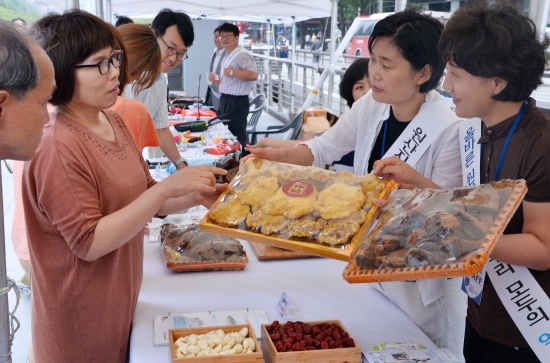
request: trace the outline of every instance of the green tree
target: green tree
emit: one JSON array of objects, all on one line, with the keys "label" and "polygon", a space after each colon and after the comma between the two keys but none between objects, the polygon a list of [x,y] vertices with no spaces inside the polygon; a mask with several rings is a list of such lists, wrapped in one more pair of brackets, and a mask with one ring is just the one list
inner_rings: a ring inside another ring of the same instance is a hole
[{"label": "green tree", "polygon": [[345,33],[355,18],[359,15],[369,15],[373,13],[377,12],[378,0],[339,0],[338,7],[338,14],[339,28]]},{"label": "green tree", "polygon": [[33,22],[40,18],[40,14],[34,9],[31,0],[0,0],[0,19],[10,20],[16,17],[20,17],[24,19],[29,23]]}]

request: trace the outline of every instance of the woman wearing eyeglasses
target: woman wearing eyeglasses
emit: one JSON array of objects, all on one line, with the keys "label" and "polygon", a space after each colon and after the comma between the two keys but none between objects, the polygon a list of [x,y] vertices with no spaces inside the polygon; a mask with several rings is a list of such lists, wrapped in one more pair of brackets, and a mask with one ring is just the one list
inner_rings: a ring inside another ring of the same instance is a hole
[{"label": "woman wearing eyeglasses", "polygon": [[209,167],[192,167],[179,171],[160,183],[155,183],[128,130],[118,115],[107,109],[115,103],[124,75],[119,72],[125,63],[124,53],[116,49],[111,26],[93,15],[80,11],[45,16],[36,23],[37,30],[43,33],[44,45],[54,65],[57,88],[50,101],[53,105],[51,120],[45,127],[42,141],[33,160],[26,165],[23,177],[23,198],[33,273],[32,316],[32,337],[36,362],[126,362],[132,318],[135,310],[143,273],[143,227],[153,215],[165,215],[199,204],[210,206],[225,187],[215,185],[215,173],[225,174],[225,170]]}]

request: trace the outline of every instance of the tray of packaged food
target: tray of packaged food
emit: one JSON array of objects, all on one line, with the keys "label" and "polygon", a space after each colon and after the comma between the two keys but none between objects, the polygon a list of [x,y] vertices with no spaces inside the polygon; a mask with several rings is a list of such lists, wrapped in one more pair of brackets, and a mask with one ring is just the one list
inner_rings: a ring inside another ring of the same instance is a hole
[{"label": "tray of packaged food", "polygon": [[373,282],[471,276],[481,271],[493,247],[522,201],[528,188],[524,180],[502,180],[477,186],[440,190],[429,189],[408,191],[400,190],[396,192],[393,200],[381,211],[377,225],[358,245],[343,273],[344,279],[351,283]]},{"label": "tray of packaged food", "polygon": [[180,226],[172,224],[164,224],[161,228],[159,241],[161,245],[163,258],[168,269],[178,272],[205,271],[238,270],[243,270],[248,262],[247,255],[239,241],[235,239],[202,231],[198,225],[194,224],[186,226]]},{"label": "tray of packaged food", "polygon": [[241,325],[234,325],[214,327],[202,327],[175,329],[169,330],[169,337],[171,362],[198,362],[211,363],[215,362],[224,363],[263,363],[263,353],[258,341],[254,334],[249,334],[252,330],[250,324],[243,324]]},{"label": "tray of packaged food", "polygon": [[339,320],[330,320],[329,321],[293,322],[280,323],[276,320],[271,324],[262,324],[262,333],[261,344],[264,355],[265,363],[293,363],[297,362],[324,363],[339,363],[343,362],[356,363],[361,362],[361,349]]},{"label": "tray of packaged food", "polygon": [[256,159],[249,159],[233,179],[228,188],[220,197],[200,223],[203,230],[294,251],[298,251],[341,260],[348,261],[360,237],[366,233],[380,210],[373,204],[374,198],[386,198],[396,185],[393,181],[385,182],[372,175],[362,176],[355,176],[346,171],[334,172],[314,167],[305,167]]}]

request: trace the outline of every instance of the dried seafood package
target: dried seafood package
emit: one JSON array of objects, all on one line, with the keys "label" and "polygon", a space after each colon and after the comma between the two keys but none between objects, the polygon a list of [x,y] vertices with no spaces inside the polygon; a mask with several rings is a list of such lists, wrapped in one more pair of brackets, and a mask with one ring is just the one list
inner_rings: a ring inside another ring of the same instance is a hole
[{"label": "dried seafood package", "polygon": [[164,259],[168,268],[175,271],[202,271],[225,270],[242,270],[248,262],[246,253],[238,240],[231,238],[209,233],[203,231],[195,224],[183,227],[172,224],[165,224],[161,227],[160,236],[160,242]]},{"label": "dried seafood package", "polygon": [[380,212],[378,224],[357,247],[349,264],[344,272],[344,278],[350,282],[368,282],[467,276],[480,272],[491,250],[524,197],[527,189],[525,181],[502,180],[474,187],[437,190],[430,189],[409,191],[405,190],[397,191],[391,203]]},{"label": "dried seafood package", "polygon": [[296,251],[300,251],[347,261],[358,239],[371,224],[378,211],[373,204],[375,198],[387,196],[396,184],[392,182],[384,182],[373,175],[355,176],[346,171],[334,172],[319,168],[298,166],[257,159],[249,159],[233,180],[228,189],[214,205],[200,224],[202,229],[222,234]]}]

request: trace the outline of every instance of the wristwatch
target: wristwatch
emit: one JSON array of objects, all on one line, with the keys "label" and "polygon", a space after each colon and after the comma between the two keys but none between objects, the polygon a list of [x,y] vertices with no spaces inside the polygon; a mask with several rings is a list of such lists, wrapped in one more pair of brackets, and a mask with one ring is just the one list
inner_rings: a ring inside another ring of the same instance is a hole
[{"label": "wristwatch", "polygon": [[232,78],[234,76],[233,69],[231,69],[229,74]]},{"label": "wristwatch", "polygon": [[182,157],[177,160],[176,160],[174,164],[176,168],[177,170],[177,168],[180,163],[184,163],[187,168],[188,164],[188,163],[186,159]]}]

